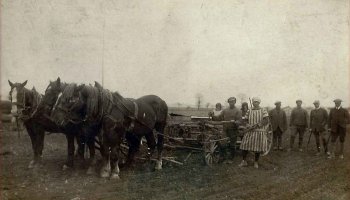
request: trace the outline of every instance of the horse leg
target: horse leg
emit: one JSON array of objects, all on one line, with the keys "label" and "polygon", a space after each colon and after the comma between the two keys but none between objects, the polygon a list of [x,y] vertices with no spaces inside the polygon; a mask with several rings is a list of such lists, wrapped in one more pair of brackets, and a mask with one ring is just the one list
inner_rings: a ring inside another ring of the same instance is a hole
[{"label": "horse leg", "polygon": [[74,153],[75,149],[74,144],[74,138],[75,138],[73,134],[68,133],[67,135],[66,133],[67,144],[68,154],[66,163],[63,166],[63,170],[65,170],[69,168],[73,167],[74,159]]},{"label": "horse leg", "polygon": [[140,147],[140,138],[139,138],[135,135],[132,133],[126,133],[126,138],[128,142],[129,147],[128,152],[126,164],[126,166],[133,166],[133,165],[135,162],[135,156],[138,151]]},{"label": "horse leg", "polygon": [[107,143],[107,137],[105,135],[106,132],[104,132],[103,138],[103,142],[101,142],[102,160],[102,165],[100,173],[100,175],[102,178],[106,178],[110,176],[111,169],[110,164],[110,145],[108,141]]},{"label": "horse leg", "polygon": [[84,157],[85,141],[85,140],[82,134],[78,135],[75,137],[77,142],[78,147],[77,151],[76,156],[78,159],[82,160],[86,159]]},{"label": "horse leg", "polygon": [[150,132],[149,132],[146,134],[145,135],[148,146],[150,150],[148,153],[148,160],[151,161],[151,159],[155,150],[156,145],[155,138],[153,134],[153,131],[152,131]]},{"label": "horse leg", "polygon": [[42,153],[44,146],[45,131],[40,127],[34,128],[36,137],[35,140],[36,140],[35,145],[35,156],[34,161],[35,159],[35,165],[33,166],[37,166],[41,164],[42,160]]},{"label": "horse leg", "polygon": [[97,161],[96,162],[95,151],[95,142],[93,137],[92,139],[88,140],[87,144],[89,148],[90,157],[89,166],[87,172],[87,174],[91,175],[92,174],[95,172],[95,168]]},{"label": "horse leg", "polygon": [[158,155],[155,169],[157,170],[161,170],[162,168],[162,154],[164,143],[164,131],[166,124],[164,123],[165,124],[161,123],[163,124],[156,124],[156,131],[160,133],[161,134],[157,134],[157,147]]},{"label": "horse leg", "polygon": [[120,148],[120,144],[121,143],[117,144],[112,148],[111,152],[112,168],[111,177],[109,178],[114,179],[120,179],[119,175],[120,171],[119,166]]},{"label": "horse leg", "polygon": [[26,125],[26,129],[30,137],[32,145],[33,155],[33,160],[31,160],[28,166],[29,169],[34,168],[34,166],[36,163],[37,158],[36,153],[36,136],[34,131],[30,125]]}]

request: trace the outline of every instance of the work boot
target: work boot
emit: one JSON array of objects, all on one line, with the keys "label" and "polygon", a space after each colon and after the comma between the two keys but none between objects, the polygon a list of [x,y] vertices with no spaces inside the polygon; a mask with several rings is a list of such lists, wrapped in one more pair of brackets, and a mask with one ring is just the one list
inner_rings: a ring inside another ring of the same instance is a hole
[{"label": "work boot", "polygon": [[335,158],[335,155],[333,151],[332,154],[331,152],[327,158],[329,159],[331,159]]},{"label": "work boot", "polygon": [[320,154],[320,147],[318,145],[317,149],[317,153],[314,155],[319,156]]},{"label": "work boot", "polygon": [[323,143],[324,153],[327,153],[328,152],[327,141],[324,139],[322,139]]},{"label": "work boot", "polygon": [[254,168],[258,169],[259,167],[258,162],[255,161],[254,164]]},{"label": "work boot", "polygon": [[248,165],[247,161],[243,160],[242,161],[238,166],[240,167],[244,167],[248,166]]},{"label": "work boot", "polygon": [[338,154],[343,155],[344,147],[344,143],[342,142],[340,142],[340,153]]},{"label": "work boot", "polygon": [[335,152],[334,154],[335,150],[335,143],[331,143],[329,150],[329,154],[327,158],[330,159],[336,158],[335,157]]},{"label": "work boot", "polygon": [[290,150],[292,150],[294,145],[295,137],[293,136],[291,136],[290,145]]}]

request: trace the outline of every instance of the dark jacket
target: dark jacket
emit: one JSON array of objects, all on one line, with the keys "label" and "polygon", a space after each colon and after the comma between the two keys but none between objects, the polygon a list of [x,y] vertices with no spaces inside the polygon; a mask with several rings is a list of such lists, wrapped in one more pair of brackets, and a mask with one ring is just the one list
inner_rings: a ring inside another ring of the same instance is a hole
[{"label": "dark jacket", "polygon": [[306,110],[302,108],[297,108],[297,107],[292,110],[290,121],[290,126],[296,126],[303,127],[307,128],[308,126],[308,114]]},{"label": "dark jacket", "polygon": [[325,126],[327,125],[328,119],[328,115],[327,111],[323,108],[318,108],[320,109],[315,109],[311,110],[310,117],[310,127],[312,130],[313,131],[325,131]]},{"label": "dark jacket", "polygon": [[345,109],[341,107],[339,109],[333,108],[330,111],[329,117],[328,124],[332,131],[333,132],[337,131],[337,127],[338,125],[344,128],[346,128],[346,126],[349,122],[349,114],[348,110]]},{"label": "dark jacket", "polygon": [[278,110],[276,108],[272,110],[271,110],[269,114],[271,123],[274,132],[275,131],[276,131],[278,127],[280,128],[282,132],[286,131],[287,127],[287,121],[286,112],[283,110],[282,109]]}]

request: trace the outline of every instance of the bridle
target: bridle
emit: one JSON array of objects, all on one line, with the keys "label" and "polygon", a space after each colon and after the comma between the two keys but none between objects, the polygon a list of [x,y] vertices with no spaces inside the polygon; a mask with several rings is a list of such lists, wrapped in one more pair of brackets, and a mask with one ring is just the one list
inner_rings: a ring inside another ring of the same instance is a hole
[{"label": "bridle", "polygon": [[[17,106],[17,113],[14,113],[18,116],[17,117],[23,120],[27,120],[33,117],[36,112],[37,112],[39,105],[39,104],[41,100],[41,96],[39,93],[38,96],[36,98],[37,104],[35,110],[34,110],[30,113],[26,114],[26,111],[31,111],[29,110],[33,107],[26,105],[26,92],[23,88],[22,92],[23,94],[23,99],[22,103],[16,102],[14,103],[12,100],[12,96],[13,88],[11,88],[10,95],[11,104]],[[19,106],[23,108],[22,109],[18,109]],[[16,87],[17,91],[18,92],[18,89]],[[18,93],[16,94],[18,95]]]},{"label": "bridle", "polygon": [[71,123],[76,125],[79,124],[83,123],[83,122],[87,121],[87,117],[82,118],[84,119],[78,120],[74,120],[68,117],[72,112],[73,109],[72,108],[74,108],[77,104],[82,102],[79,97],[79,100],[75,101],[73,105],[69,106],[72,107],[69,109],[63,107],[59,105],[55,106],[55,109],[59,110],[63,112],[64,112],[64,120],[61,122],[66,121],[67,121]]},{"label": "bridle", "polygon": [[[14,114],[18,114],[16,115],[20,117],[23,116],[24,116],[23,111],[27,111],[30,107],[29,105],[27,108],[26,103],[26,93],[24,89],[23,90],[23,102],[21,103],[17,102],[13,102],[12,94],[13,90],[15,87],[12,87],[10,93],[10,97],[11,105],[16,105],[17,107],[17,113]],[[23,108],[22,109],[18,109],[19,106]],[[17,97],[18,95],[18,90],[16,87],[17,92]]]}]

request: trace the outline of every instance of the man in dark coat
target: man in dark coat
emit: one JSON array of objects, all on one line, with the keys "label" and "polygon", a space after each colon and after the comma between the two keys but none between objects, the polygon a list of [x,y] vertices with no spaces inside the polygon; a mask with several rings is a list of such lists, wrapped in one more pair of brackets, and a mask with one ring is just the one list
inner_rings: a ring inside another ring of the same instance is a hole
[{"label": "man in dark coat", "polygon": [[334,99],[335,107],[330,110],[329,119],[328,121],[331,132],[331,137],[330,154],[328,158],[334,158],[335,156],[335,152],[334,154],[335,148],[335,144],[339,136],[340,144],[340,153],[339,158],[342,159],[344,158],[343,152],[344,148],[344,144],[346,132],[346,127],[349,122],[349,115],[348,110],[345,109],[341,107],[341,102],[343,102],[339,99]]},{"label": "man in dark coat", "polygon": [[299,133],[299,144],[298,142],[299,150],[300,152],[304,150],[302,148],[304,133],[306,128],[307,130],[308,126],[308,114],[306,110],[301,107],[302,103],[301,99],[296,101],[297,107],[292,110],[290,121],[291,133],[290,147],[289,150],[290,152],[293,148],[295,138]]},{"label": "man in dark coat", "polygon": [[[224,121],[232,121],[229,123],[225,123],[223,126],[224,131],[229,140],[227,147],[224,151],[221,151],[221,155],[224,160],[226,156],[226,149],[230,150],[231,157],[229,158],[233,159],[235,155],[235,147],[237,139],[238,130],[238,126],[241,122],[242,118],[242,113],[240,109],[239,109],[235,106],[236,102],[236,98],[231,96],[228,100],[229,106],[228,108],[224,109],[219,117],[220,118]],[[232,161],[228,161],[229,164]]]},{"label": "man in dark coat", "polygon": [[327,143],[327,133],[325,127],[327,124],[328,116],[327,111],[323,108],[320,107],[320,102],[317,100],[316,99],[313,103],[315,107],[312,111],[311,109],[310,118],[310,132],[314,133],[317,148],[317,152],[318,151],[316,155],[319,155],[320,153],[320,135],[322,138],[322,142],[325,154],[326,153],[328,152]]},{"label": "man in dark coat", "polygon": [[275,104],[276,107],[272,110],[270,111],[269,115],[273,131],[273,136],[274,150],[283,150],[282,145],[282,135],[287,129],[287,119],[285,111],[282,109],[281,108],[281,103],[280,101],[276,101]]}]

